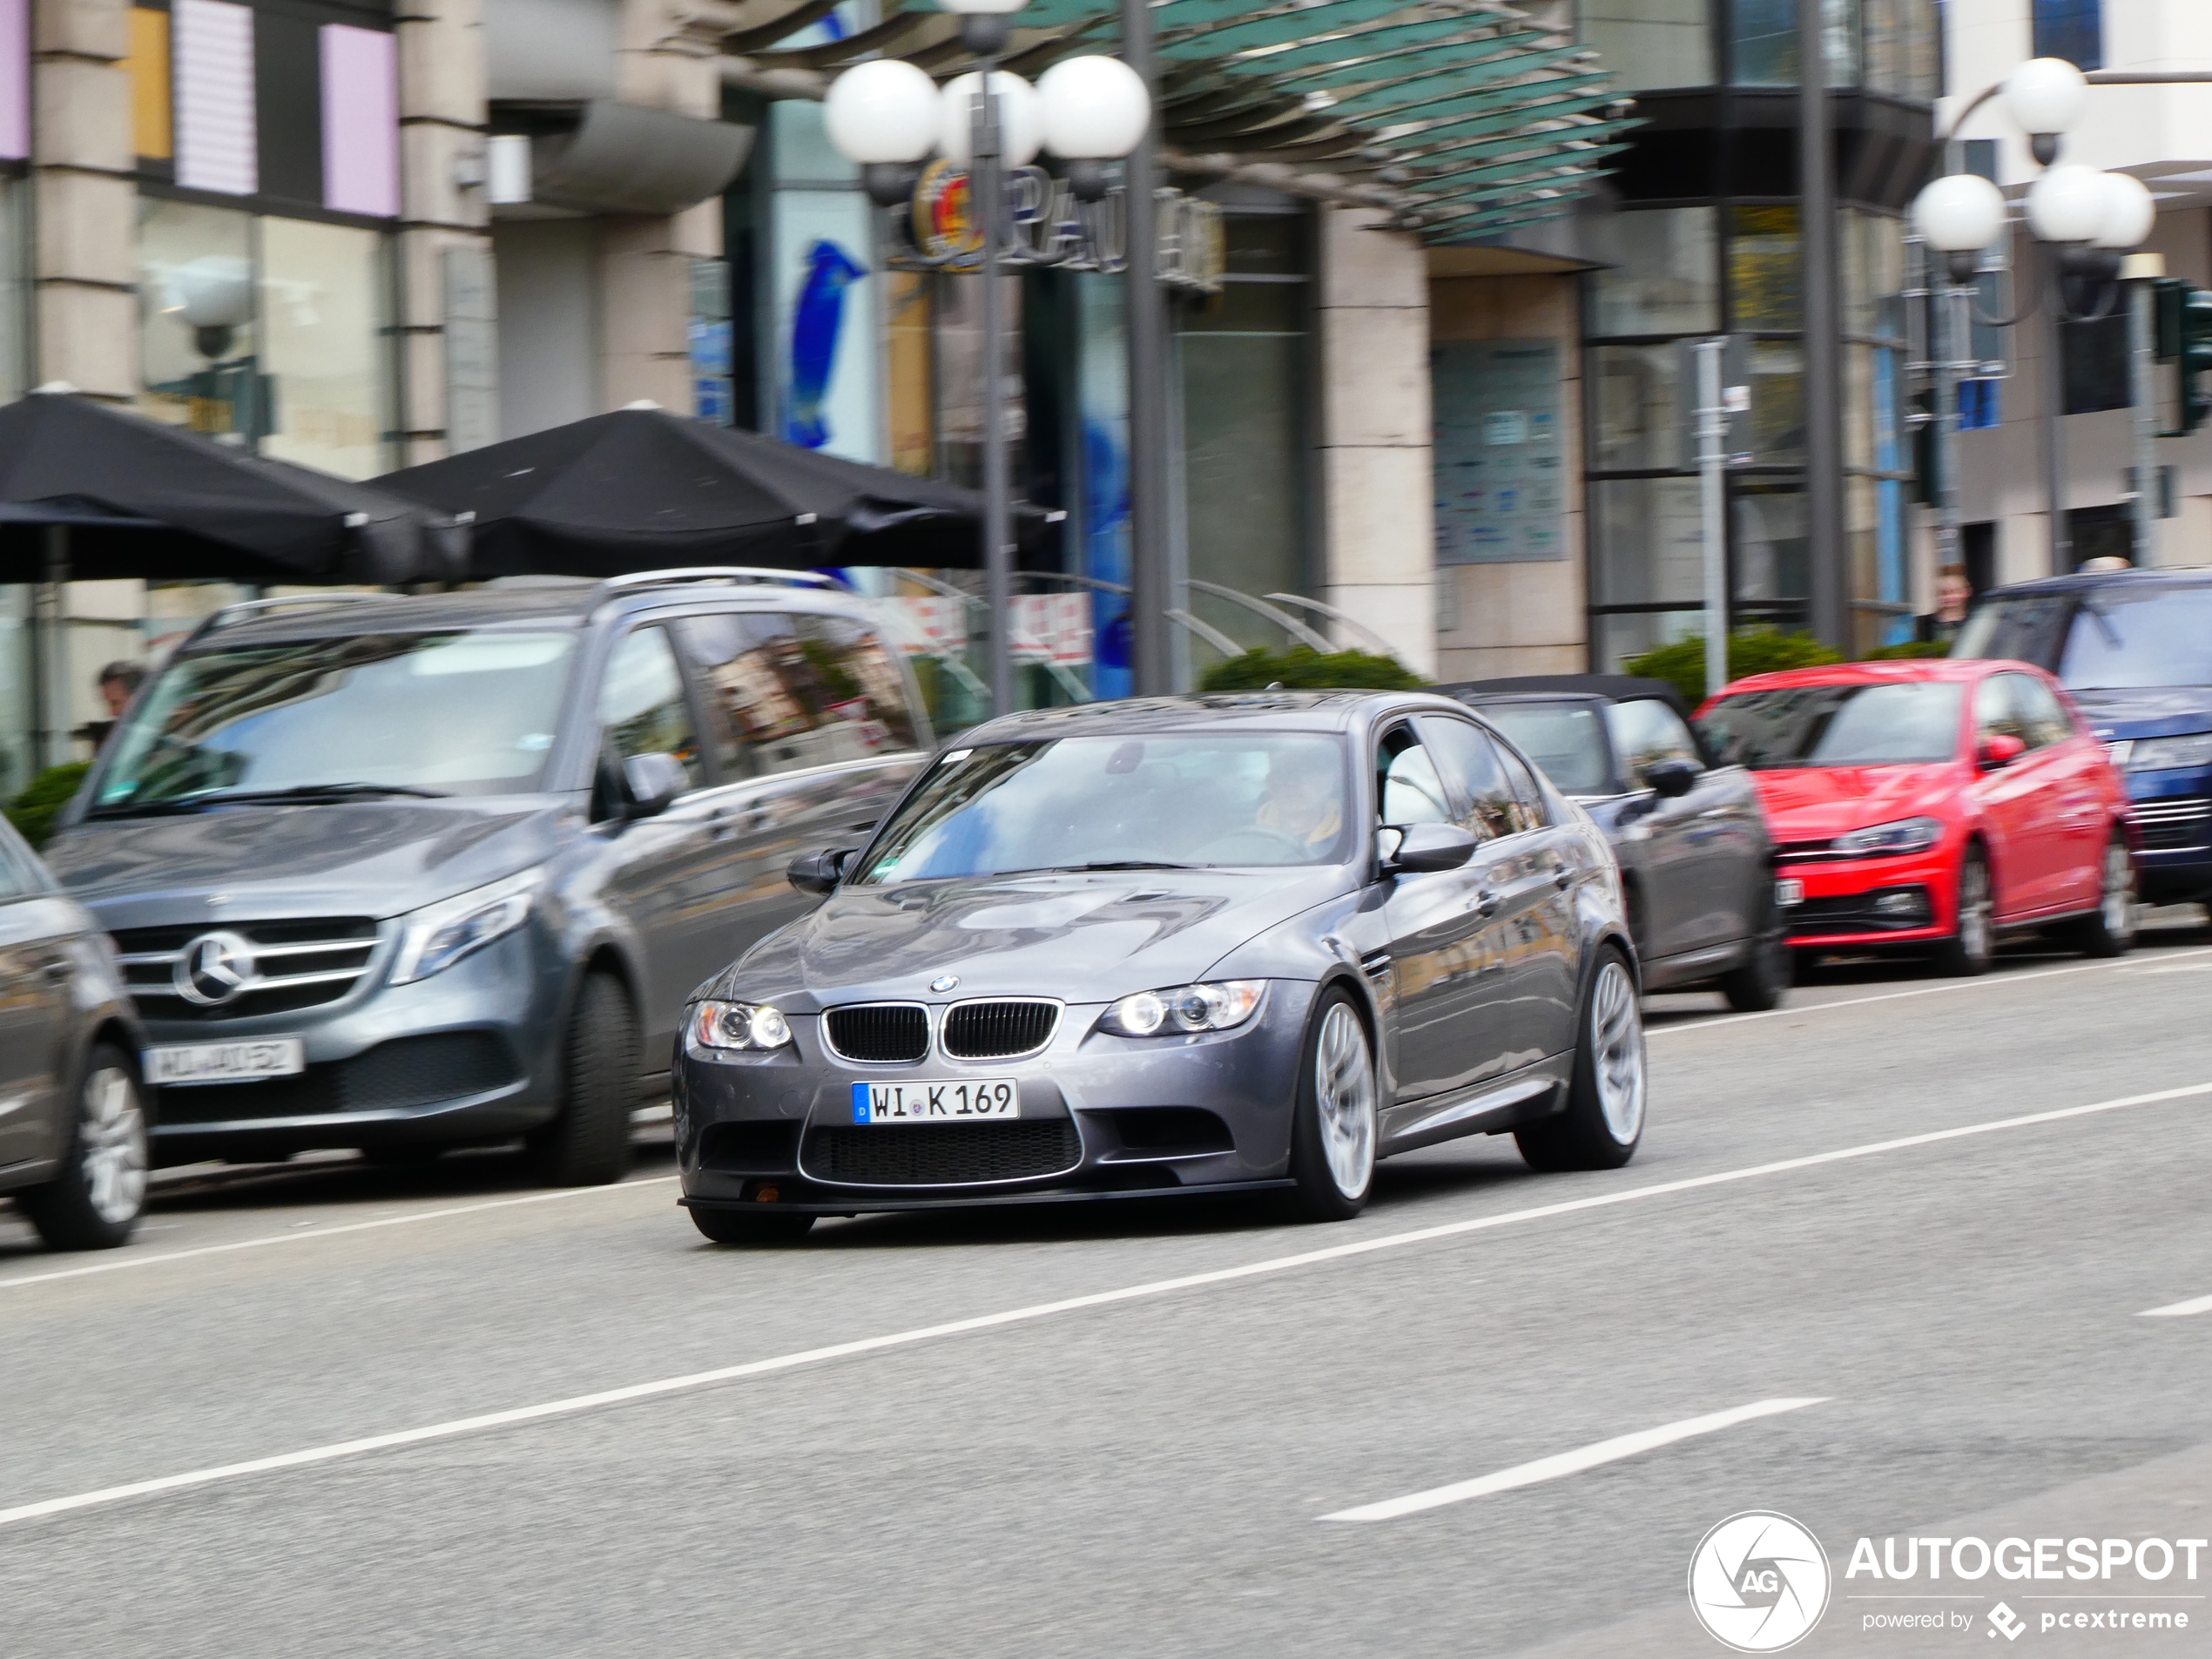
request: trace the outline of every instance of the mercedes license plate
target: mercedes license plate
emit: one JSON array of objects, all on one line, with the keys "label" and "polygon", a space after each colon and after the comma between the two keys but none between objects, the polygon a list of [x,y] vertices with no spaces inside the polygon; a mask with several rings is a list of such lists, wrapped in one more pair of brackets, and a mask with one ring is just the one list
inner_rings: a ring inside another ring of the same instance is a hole
[{"label": "mercedes license plate", "polygon": [[1801,880],[1782,879],[1776,881],[1776,900],[1778,905],[1787,907],[1800,904],[1804,898],[1804,884]]},{"label": "mercedes license plate", "polygon": [[154,1047],[145,1052],[145,1073],[152,1084],[169,1086],[248,1081],[301,1074],[305,1068],[303,1040],[297,1038],[272,1038],[264,1040]]},{"label": "mercedes license plate", "polygon": [[922,1122],[948,1122],[1017,1118],[1021,1116],[1018,1082],[1008,1078],[944,1082],[856,1082],[852,1087],[853,1123],[863,1125]]}]

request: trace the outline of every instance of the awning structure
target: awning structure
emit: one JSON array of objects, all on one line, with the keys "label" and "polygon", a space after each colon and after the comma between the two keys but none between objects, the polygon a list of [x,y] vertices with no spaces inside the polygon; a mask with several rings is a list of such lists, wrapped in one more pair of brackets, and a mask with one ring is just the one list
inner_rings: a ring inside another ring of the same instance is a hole
[{"label": "awning structure", "polygon": [[[1152,6],[1163,65],[1163,162],[1184,172],[1248,179],[1308,195],[1377,206],[1433,244],[1482,241],[1564,212],[1591,186],[1632,121],[1591,50],[1520,8],[1487,0],[1159,0]],[[846,39],[799,49],[775,45],[829,10],[820,0],[793,0],[772,16],[724,39],[731,80],[775,94],[814,96],[834,71],[868,56],[903,57],[942,79],[970,67],[954,18],[921,0],[888,0],[883,22]],[[1079,51],[1112,51],[1117,30],[1112,0],[1035,0],[1020,13],[1005,66],[1032,79],[1053,61]]]}]

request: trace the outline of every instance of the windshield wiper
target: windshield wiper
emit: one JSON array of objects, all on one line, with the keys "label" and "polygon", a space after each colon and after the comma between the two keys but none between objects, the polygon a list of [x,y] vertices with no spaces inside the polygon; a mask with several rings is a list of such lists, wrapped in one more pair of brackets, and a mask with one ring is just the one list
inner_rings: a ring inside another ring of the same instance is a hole
[{"label": "windshield wiper", "polygon": [[1090,861],[1077,865],[1055,867],[1078,872],[1116,872],[1156,870],[1192,870],[1209,867],[1172,861],[1142,860],[1123,860]]},{"label": "windshield wiper", "polygon": [[449,792],[409,786],[358,783],[334,783],[263,790],[214,791],[139,802],[123,800],[88,810],[87,818],[108,818],[195,813],[210,806],[229,804],[313,803],[395,797],[448,799]]}]

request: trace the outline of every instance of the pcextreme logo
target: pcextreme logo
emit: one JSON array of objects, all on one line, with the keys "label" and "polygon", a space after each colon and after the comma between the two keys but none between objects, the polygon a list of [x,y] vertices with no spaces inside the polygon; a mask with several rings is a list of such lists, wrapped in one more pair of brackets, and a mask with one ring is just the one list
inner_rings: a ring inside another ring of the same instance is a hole
[{"label": "pcextreme logo", "polygon": [[1827,1607],[1831,1575],[1824,1552],[1810,1531],[1789,1517],[1770,1512],[1746,1511],[1727,1518],[1709,1530],[1694,1552],[1689,1575],[1689,1595],[1694,1614],[1708,1633],[1734,1651],[1760,1654],[1777,1652],[1792,1646],[1814,1629]]}]

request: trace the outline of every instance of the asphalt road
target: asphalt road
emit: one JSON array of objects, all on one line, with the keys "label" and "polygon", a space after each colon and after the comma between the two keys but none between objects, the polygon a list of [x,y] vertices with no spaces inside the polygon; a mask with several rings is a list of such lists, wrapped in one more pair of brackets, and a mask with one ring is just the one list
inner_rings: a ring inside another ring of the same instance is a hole
[{"label": "asphalt road", "polygon": [[[137,1245],[101,1258],[48,1256],[0,1216],[0,1651],[12,1656],[689,1655],[1715,1655],[1683,1594],[1693,1548],[1725,1515],[1773,1508],[1808,1526],[1835,1562],[1831,1607],[1798,1653],[2212,1653],[2212,1557],[2155,1587],[2189,1631],[2068,1637],[2036,1623],[2080,1584],[1949,1582],[1958,1630],[1867,1633],[1879,1586],[1843,1572],[1858,1535],[2202,1536],[2212,1531],[2212,1315],[2141,1316],[2212,1294],[2206,1194],[2212,1155],[2212,932],[2163,927],[2121,962],[2017,954],[1982,981],[1931,981],[1893,968],[1829,968],[1774,1015],[1730,1016],[1707,995],[1654,1000],[1651,1126],[1635,1164],[1602,1176],[1532,1176],[1501,1139],[1432,1150],[1386,1165],[1367,1214],[1337,1228],[1292,1227],[1242,1200],[826,1223],[800,1247],[748,1253],[705,1246],[677,1209],[664,1144],[620,1188],[549,1194],[489,1154],[401,1176],[343,1160],[172,1177]],[[1611,1460],[1566,1457],[1630,1434],[1760,1405],[1761,1413]],[[1324,1519],[1534,1464],[1527,1480],[1367,1521]],[[1980,1624],[2001,1591],[2031,1626],[2015,1645]]]}]

